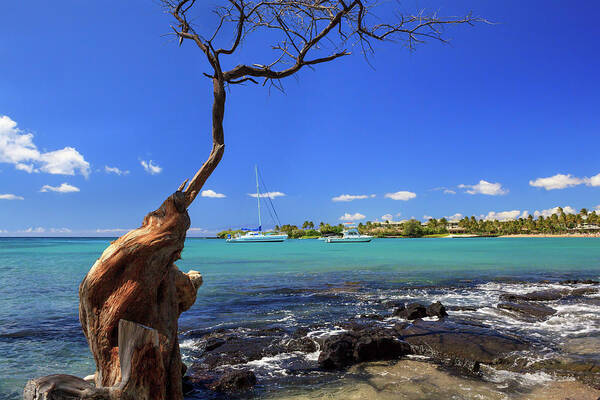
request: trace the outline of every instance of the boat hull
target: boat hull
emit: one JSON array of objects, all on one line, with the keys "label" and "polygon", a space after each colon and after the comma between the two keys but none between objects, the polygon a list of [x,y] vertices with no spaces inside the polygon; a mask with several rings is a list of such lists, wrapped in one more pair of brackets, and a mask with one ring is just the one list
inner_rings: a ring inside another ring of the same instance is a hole
[{"label": "boat hull", "polygon": [[254,235],[250,236],[235,237],[227,239],[227,243],[254,243],[277,242],[282,242],[287,240],[287,235]]},{"label": "boat hull", "polygon": [[330,238],[326,239],[327,244],[328,243],[352,243],[369,242],[373,239],[371,238]]}]

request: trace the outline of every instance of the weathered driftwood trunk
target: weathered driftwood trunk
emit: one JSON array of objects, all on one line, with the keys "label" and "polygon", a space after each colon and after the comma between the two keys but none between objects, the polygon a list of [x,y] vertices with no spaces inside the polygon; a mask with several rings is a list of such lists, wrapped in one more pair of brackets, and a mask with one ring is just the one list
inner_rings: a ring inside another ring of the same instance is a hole
[{"label": "weathered driftwood trunk", "polygon": [[28,382],[23,395],[26,400],[105,399],[145,400],[182,399],[182,378],[185,368],[181,361],[178,339],[178,316],[194,304],[198,287],[202,284],[202,276],[195,271],[185,274],[173,264],[180,256],[190,221],[187,211],[188,198],[182,191],[177,191],[164,202],[159,209],[146,215],[141,227],[130,232],[113,242],[91,268],[79,287],[80,303],[79,312],[81,324],[97,366],[93,385],[80,378],[67,375],[51,375]]},{"label": "weathered driftwood trunk", "polygon": [[121,380],[118,339],[119,335],[119,322],[123,318],[157,330],[160,355],[156,362],[140,365],[130,373],[143,377],[152,388],[147,399],[182,399],[182,375],[183,371],[177,334],[179,315],[195,302],[197,288],[201,283],[200,274],[189,276],[181,272],[174,264],[180,257],[187,231],[190,225],[185,194],[178,191],[172,195],[155,211],[146,216],[141,227],[126,234],[111,244],[93,266],[84,279],[79,288],[80,302],[79,312],[81,324],[97,366],[95,381],[97,387],[109,387],[117,385]]}]

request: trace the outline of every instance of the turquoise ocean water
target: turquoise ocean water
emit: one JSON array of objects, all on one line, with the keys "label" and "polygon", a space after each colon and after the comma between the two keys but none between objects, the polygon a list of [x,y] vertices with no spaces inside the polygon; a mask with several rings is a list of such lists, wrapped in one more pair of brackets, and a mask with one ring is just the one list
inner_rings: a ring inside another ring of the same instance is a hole
[{"label": "turquoise ocean water", "polygon": [[[186,353],[186,335],[190,332],[214,329],[218,327],[255,327],[307,325],[330,320],[332,316],[353,315],[360,311],[370,312],[370,302],[329,297],[326,301],[314,295],[336,287],[357,286],[364,299],[382,298],[402,287],[464,288],[467,293],[470,287],[491,290],[489,285],[498,282],[579,279],[600,279],[600,238],[515,238],[441,239],[379,239],[367,244],[329,244],[314,240],[293,240],[283,243],[261,244],[229,244],[221,240],[189,239],[178,265],[184,272],[194,268],[202,273],[204,278],[195,306],[181,316],[182,346],[186,360],[193,356]],[[53,373],[66,373],[83,376],[93,373],[94,365],[78,322],[78,285],[111,239],[107,238],[0,238],[0,399],[18,399],[27,379]],[[453,301],[446,293],[443,301]]]}]

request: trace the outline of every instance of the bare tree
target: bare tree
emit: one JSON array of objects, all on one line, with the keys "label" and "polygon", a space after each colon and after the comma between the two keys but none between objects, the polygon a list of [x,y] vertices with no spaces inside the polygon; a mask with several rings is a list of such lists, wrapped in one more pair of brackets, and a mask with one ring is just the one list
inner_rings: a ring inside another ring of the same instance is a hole
[{"label": "bare tree", "polygon": [[[443,29],[448,24],[472,24],[481,20],[472,16],[444,18],[422,12],[412,15],[397,14],[392,18],[381,21],[374,15],[375,1],[367,0],[222,0],[224,5],[214,8],[215,26],[207,34],[192,25],[194,11],[207,13],[195,0],[159,0],[177,23],[172,28],[180,44],[191,42],[204,54],[210,68],[204,75],[212,80],[214,100],[212,110],[212,149],[208,158],[186,187],[187,181],[156,210],[146,216],[140,228],[131,231],[111,243],[92,267],[80,285],[80,321],[97,366],[93,385],[79,378],[63,375],[55,375],[30,381],[24,392],[26,399],[54,398],[51,393],[69,393],[84,399],[182,399],[182,376],[185,370],[181,360],[178,341],[178,317],[194,303],[202,278],[196,271],[182,273],[174,263],[180,258],[190,221],[187,210],[223,156],[225,146],[223,124],[227,86],[245,83],[266,84],[281,88],[280,80],[295,74],[304,67],[311,67],[350,55],[353,47],[367,56],[373,52],[373,44],[378,41],[397,41],[410,49],[429,39],[444,42]],[[242,64],[228,69],[223,68],[223,59],[234,54],[251,35],[260,32],[272,39],[273,58],[263,63]],[[229,44],[219,48],[217,42],[224,40]]]},{"label": "bare tree", "polygon": [[[176,26],[171,26],[181,46],[184,41],[191,41],[203,52],[211,70],[203,74],[212,80],[214,100],[212,112],[212,127],[213,147],[208,159],[185,188],[185,182],[180,189],[184,191],[190,205],[223,156],[224,148],[223,121],[226,95],[225,86],[248,82],[266,84],[281,88],[280,80],[296,73],[306,66],[310,67],[353,54],[349,48],[359,48],[365,57],[373,53],[373,43],[379,41],[399,41],[411,50],[418,44],[430,39],[441,42],[447,42],[443,35],[445,25],[462,24],[472,24],[483,20],[468,14],[463,17],[440,18],[436,13],[428,14],[422,11],[412,15],[395,14],[392,19],[380,21],[375,15],[376,2],[369,0],[268,0],[264,1],[230,0],[212,10],[216,17],[216,26],[202,34],[192,23],[192,14],[196,7],[196,0],[160,0],[164,7],[176,19]],[[273,58],[266,63],[240,64],[228,70],[223,68],[222,60],[238,51],[247,38],[258,31],[263,31],[273,37],[273,42],[270,46],[274,53]],[[229,43],[222,48],[217,43],[225,35]]]}]

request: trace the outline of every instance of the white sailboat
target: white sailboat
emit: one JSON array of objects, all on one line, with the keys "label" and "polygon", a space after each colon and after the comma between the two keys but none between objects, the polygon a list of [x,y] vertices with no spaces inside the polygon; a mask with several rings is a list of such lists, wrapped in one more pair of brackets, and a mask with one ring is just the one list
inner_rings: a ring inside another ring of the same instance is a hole
[{"label": "white sailboat", "polygon": [[240,234],[233,237],[228,234],[227,243],[250,243],[273,242],[282,242],[288,239],[288,235],[274,232],[263,232],[262,229],[261,210],[260,203],[260,194],[258,176],[258,169],[256,165],[255,168],[257,196],[258,214],[258,228],[253,230],[248,230],[244,235]]}]

